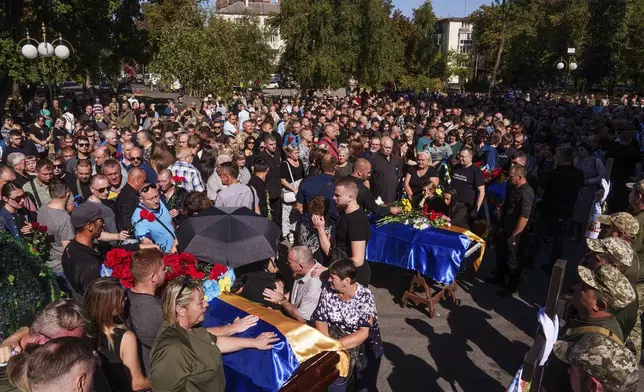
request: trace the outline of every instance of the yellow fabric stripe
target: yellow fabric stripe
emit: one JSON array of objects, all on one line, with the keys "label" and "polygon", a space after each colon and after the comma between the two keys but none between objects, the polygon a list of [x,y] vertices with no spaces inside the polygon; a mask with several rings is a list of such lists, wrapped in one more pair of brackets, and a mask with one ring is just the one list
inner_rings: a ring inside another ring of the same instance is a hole
[{"label": "yellow fabric stripe", "polygon": [[279,311],[265,307],[259,304],[250,301],[238,295],[222,294],[219,299],[235,307],[255,316],[277,328],[287,339],[298,361],[302,363],[320,353],[326,351],[336,351],[340,356],[340,361],[337,366],[341,376],[346,377],[349,372],[350,358],[348,353],[342,344],[337,340],[330,338],[313,328],[307,325],[285,316]]},{"label": "yellow fabric stripe", "polygon": [[443,229],[463,234],[473,241],[477,242],[481,244],[481,249],[480,256],[474,261],[473,265],[474,271],[478,271],[479,268],[482,262],[483,257],[485,252],[486,241],[481,238],[472,232],[466,229],[454,226],[448,227],[440,227]]}]

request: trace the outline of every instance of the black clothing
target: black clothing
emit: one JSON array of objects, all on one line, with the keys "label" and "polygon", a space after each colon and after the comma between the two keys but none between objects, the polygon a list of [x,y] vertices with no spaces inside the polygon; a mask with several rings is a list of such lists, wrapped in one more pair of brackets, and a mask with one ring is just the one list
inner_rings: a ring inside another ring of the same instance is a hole
[{"label": "black clothing", "polygon": [[516,156],[518,152],[514,146],[510,146],[507,148],[503,148],[499,146],[497,148],[498,157],[497,158],[497,167],[502,168],[506,171],[509,170],[512,163],[512,159]]},{"label": "black clothing", "polygon": [[62,264],[64,273],[71,287],[74,294],[77,299],[81,300],[89,284],[100,277],[101,267],[103,259],[100,253],[94,249],[86,246],[78,242],[74,238],[67,246],[63,252],[62,259]]},{"label": "black clothing", "polygon": [[357,178],[350,175],[350,176],[345,177],[355,181],[358,185],[358,189],[359,191],[357,201],[361,208],[362,209],[377,215],[384,216],[389,214],[389,207],[381,206],[377,204],[371,190],[366,187],[363,180]]},{"label": "black clothing", "polygon": [[20,187],[22,187],[31,180],[34,179],[30,176],[26,172],[24,176],[17,172],[15,172],[16,176],[16,180],[13,182]]},{"label": "black clothing", "polygon": [[508,188],[502,209],[501,208],[500,220],[503,231],[509,236],[515,228],[519,218],[523,218],[530,219],[534,205],[534,192],[528,183],[516,188],[510,185]]},{"label": "black clothing", "polygon": [[97,351],[101,360],[101,366],[106,376],[112,391],[121,392],[127,392],[132,391],[128,375],[129,373],[122,361],[120,355],[120,351],[122,340],[126,330],[122,328],[115,328],[112,335],[113,341],[113,345],[111,349],[106,337],[103,335],[100,336],[98,344]]},{"label": "black clothing", "polygon": [[70,174],[66,176],[65,180],[70,188],[75,198],[80,198],[79,203],[81,203],[88,199],[91,195],[90,182],[86,183],[81,182],[74,174]]},{"label": "black clothing", "polygon": [[464,203],[458,200],[452,200],[451,204],[447,208],[447,214],[450,219],[451,225],[467,229],[469,229],[468,218],[468,210]]},{"label": "black clothing", "polygon": [[119,231],[124,230],[130,230],[132,226],[131,218],[139,203],[139,196],[137,191],[128,184],[126,184],[120,192],[116,199],[114,210],[116,218],[117,228]]},{"label": "black clothing", "polygon": [[412,169],[409,171],[410,177],[409,185],[413,194],[411,200],[413,208],[416,208],[421,200],[423,195],[423,184],[429,181],[431,177],[438,177],[438,173],[435,167],[430,166],[422,177],[419,177],[417,169]]},{"label": "black clothing", "polygon": [[278,198],[281,196],[281,188],[280,173],[281,159],[280,154],[277,150],[273,156],[266,151],[262,151],[258,156],[264,158],[269,165],[270,165],[270,169],[266,177],[266,187],[268,192],[271,199]]},{"label": "black clothing", "polygon": [[277,277],[276,275],[265,271],[257,271],[248,273],[242,276],[241,281],[245,280],[241,296],[251,301],[270,307],[273,304],[265,300],[263,295],[264,289],[269,288],[275,290]]},{"label": "black clothing", "polygon": [[22,147],[15,147],[12,145],[7,145],[7,146],[2,156],[2,161],[6,164],[8,155],[15,152],[19,152],[27,156],[33,155],[35,156],[39,156],[39,152],[36,148],[34,143],[28,140],[23,143]]},{"label": "black clothing", "polygon": [[266,189],[266,185],[263,180],[256,176],[257,175],[252,175],[247,185],[253,187],[258,196],[259,202],[260,214],[265,217],[268,217],[268,205]]},{"label": "black clothing", "polygon": [[396,201],[399,182],[402,175],[402,163],[398,157],[392,154],[388,160],[381,152],[377,152],[369,158],[372,165],[371,190],[375,198],[381,197],[382,201],[387,204]]},{"label": "black clothing", "polygon": [[484,177],[481,169],[474,165],[470,165],[468,168],[457,165],[452,171],[451,176],[452,180],[451,185],[457,192],[458,196],[458,200],[462,202],[467,208],[469,212],[475,211],[478,192],[478,187],[485,185]]},{"label": "black clothing", "polygon": [[[353,256],[351,244],[353,242],[363,241],[368,242],[371,233],[369,220],[364,212],[360,209],[348,214],[341,212],[337,225],[335,241],[335,248],[338,248],[340,252],[346,253],[348,259]],[[357,282],[368,288],[371,274],[371,270],[365,256],[364,264],[357,269]]]},{"label": "black clothing", "polygon": [[624,185],[631,181],[629,177],[638,175],[635,171],[636,165],[641,159],[639,146],[635,145],[623,145],[619,143],[614,143],[609,145],[606,151],[605,158],[607,160],[613,158],[613,164],[610,179],[611,185],[611,189],[607,199],[608,211],[613,212],[625,211],[628,206],[628,197],[629,189]]},{"label": "black clothing", "polygon": [[540,185],[545,191],[543,197],[541,210],[545,216],[554,218],[571,220],[574,207],[579,191],[584,184],[584,176],[582,172],[571,165],[566,165],[557,167],[553,171],[545,173],[541,180]]}]

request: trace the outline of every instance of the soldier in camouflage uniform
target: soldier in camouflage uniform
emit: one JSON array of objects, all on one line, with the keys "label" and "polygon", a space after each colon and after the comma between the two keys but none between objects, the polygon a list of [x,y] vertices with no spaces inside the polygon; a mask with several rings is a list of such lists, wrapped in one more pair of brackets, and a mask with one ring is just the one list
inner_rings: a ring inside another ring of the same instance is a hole
[{"label": "soldier in camouflage uniform", "polygon": [[613,391],[630,391],[636,389],[639,377],[637,362],[632,352],[610,338],[600,334],[589,333],[585,335],[576,343],[561,341],[555,342],[554,353],[558,359],[570,365],[571,369],[569,373],[570,386],[574,392],[582,392],[594,390]]},{"label": "soldier in camouflage uniform", "polygon": [[[577,318],[569,318],[561,330],[559,339],[568,342],[578,342],[584,335],[592,333],[606,336],[623,345],[624,337],[622,329],[615,316],[618,312],[636,299],[635,292],[632,286],[620,271],[614,266],[597,260],[604,254],[592,253],[586,257],[587,264],[594,267],[591,269],[583,265],[578,266],[578,272],[581,282],[575,285],[572,302],[578,313]],[[570,388],[566,364],[555,358],[551,358],[543,379],[544,388],[549,392],[568,392]]]},{"label": "soldier in camouflage uniform", "polygon": [[[639,231],[633,240],[632,245],[639,258],[641,264],[644,262],[644,180],[639,180],[638,182],[626,184],[630,190],[629,197],[629,203],[630,205],[628,211],[639,223]],[[640,264],[640,270],[637,282],[635,286],[638,294],[639,298],[644,298],[644,266]],[[639,309],[640,315],[644,310],[644,300],[640,302]]]},{"label": "soldier in camouflage uniform", "polygon": [[[644,284],[639,285],[641,290],[638,290],[638,282],[640,271],[640,261],[633,244],[633,240],[638,236],[640,228],[639,222],[631,215],[625,212],[620,212],[609,215],[603,215],[599,217],[599,221],[602,225],[602,230],[600,235],[602,238],[611,237],[616,237],[621,239],[628,243],[633,250],[633,259],[631,265],[625,270],[621,270],[636,290],[637,298],[637,314],[635,319],[635,323],[627,338],[627,343],[635,352],[639,364],[641,356],[642,337],[641,316],[644,309],[644,301],[641,300],[644,293]],[[633,304],[631,304],[622,312],[622,316],[631,315]],[[623,327],[626,325],[620,321],[626,321],[618,315],[617,317]]]}]

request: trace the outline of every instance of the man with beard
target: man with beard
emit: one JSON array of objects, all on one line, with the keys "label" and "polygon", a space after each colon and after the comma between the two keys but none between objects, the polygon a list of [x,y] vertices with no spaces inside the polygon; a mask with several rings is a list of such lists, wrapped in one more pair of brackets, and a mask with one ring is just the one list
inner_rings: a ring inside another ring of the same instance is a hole
[{"label": "man with beard", "polygon": [[75,200],[79,204],[85,201],[90,195],[91,197],[90,183],[92,171],[91,162],[86,159],[80,159],[77,163],[74,175],[70,175],[67,181]]},{"label": "man with beard", "polygon": [[31,155],[38,155],[38,152],[33,142],[29,141],[25,141],[20,131],[16,130],[9,131],[9,140],[6,147],[3,152],[2,158],[3,162],[7,162],[7,158],[9,154],[16,152],[20,152],[26,156]]},{"label": "man with beard", "polygon": [[[35,204],[37,209],[39,209],[43,206],[48,204],[51,200],[48,186],[54,178],[53,174],[54,166],[51,161],[44,159],[39,161],[38,162],[36,167],[37,173],[36,178],[32,179],[23,186],[23,190],[28,194],[30,198]],[[66,210],[70,213],[74,207],[73,203],[74,203],[73,197],[69,195],[66,205]]]}]

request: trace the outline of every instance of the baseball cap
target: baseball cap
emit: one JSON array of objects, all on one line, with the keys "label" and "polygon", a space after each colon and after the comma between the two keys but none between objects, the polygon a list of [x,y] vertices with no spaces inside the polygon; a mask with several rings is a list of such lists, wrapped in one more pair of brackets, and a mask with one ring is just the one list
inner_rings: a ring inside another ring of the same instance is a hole
[{"label": "baseball cap", "polygon": [[599,253],[607,253],[614,257],[618,261],[625,266],[630,267],[632,264],[634,256],[634,252],[630,244],[622,239],[614,237],[606,237],[608,238],[594,239],[587,238],[586,243],[591,251]]},{"label": "baseball cap", "polygon": [[583,265],[578,266],[578,273],[582,281],[598,291],[604,296],[610,305],[617,309],[621,309],[635,300],[636,296],[634,289],[627,279],[616,267],[606,264],[594,270],[591,270]]},{"label": "baseball cap", "polygon": [[636,190],[639,192],[644,194],[644,179],[643,179],[636,182],[631,182],[626,184],[627,188]]},{"label": "baseball cap", "polygon": [[614,226],[620,231],[632,238],[636,237],[639,232],[639,222],[630,214],[626,212],[619,212],[609,215],[600,215],[597,220],[602,224],[607,225]]},{"label": "baseball cap", "polygon": [[100,218],[105,219],[107,215],[104,209],[101,208],[97,203],[91,202],[86,202],[81,204],[71,212],[71,221],[74,228],[80,228],[91,222],[93,222]]},{"label": "baseball cap", "polygon": [[554,346],[554,354],[561,360],[571,365],[576,366],[596,379],[604,386],[618,388],[624,388],[637,384],[639,375],[636,357],[627,347],[618,343],[606,336],[596,333],[587,333],[577,342],[557,341]]}]

